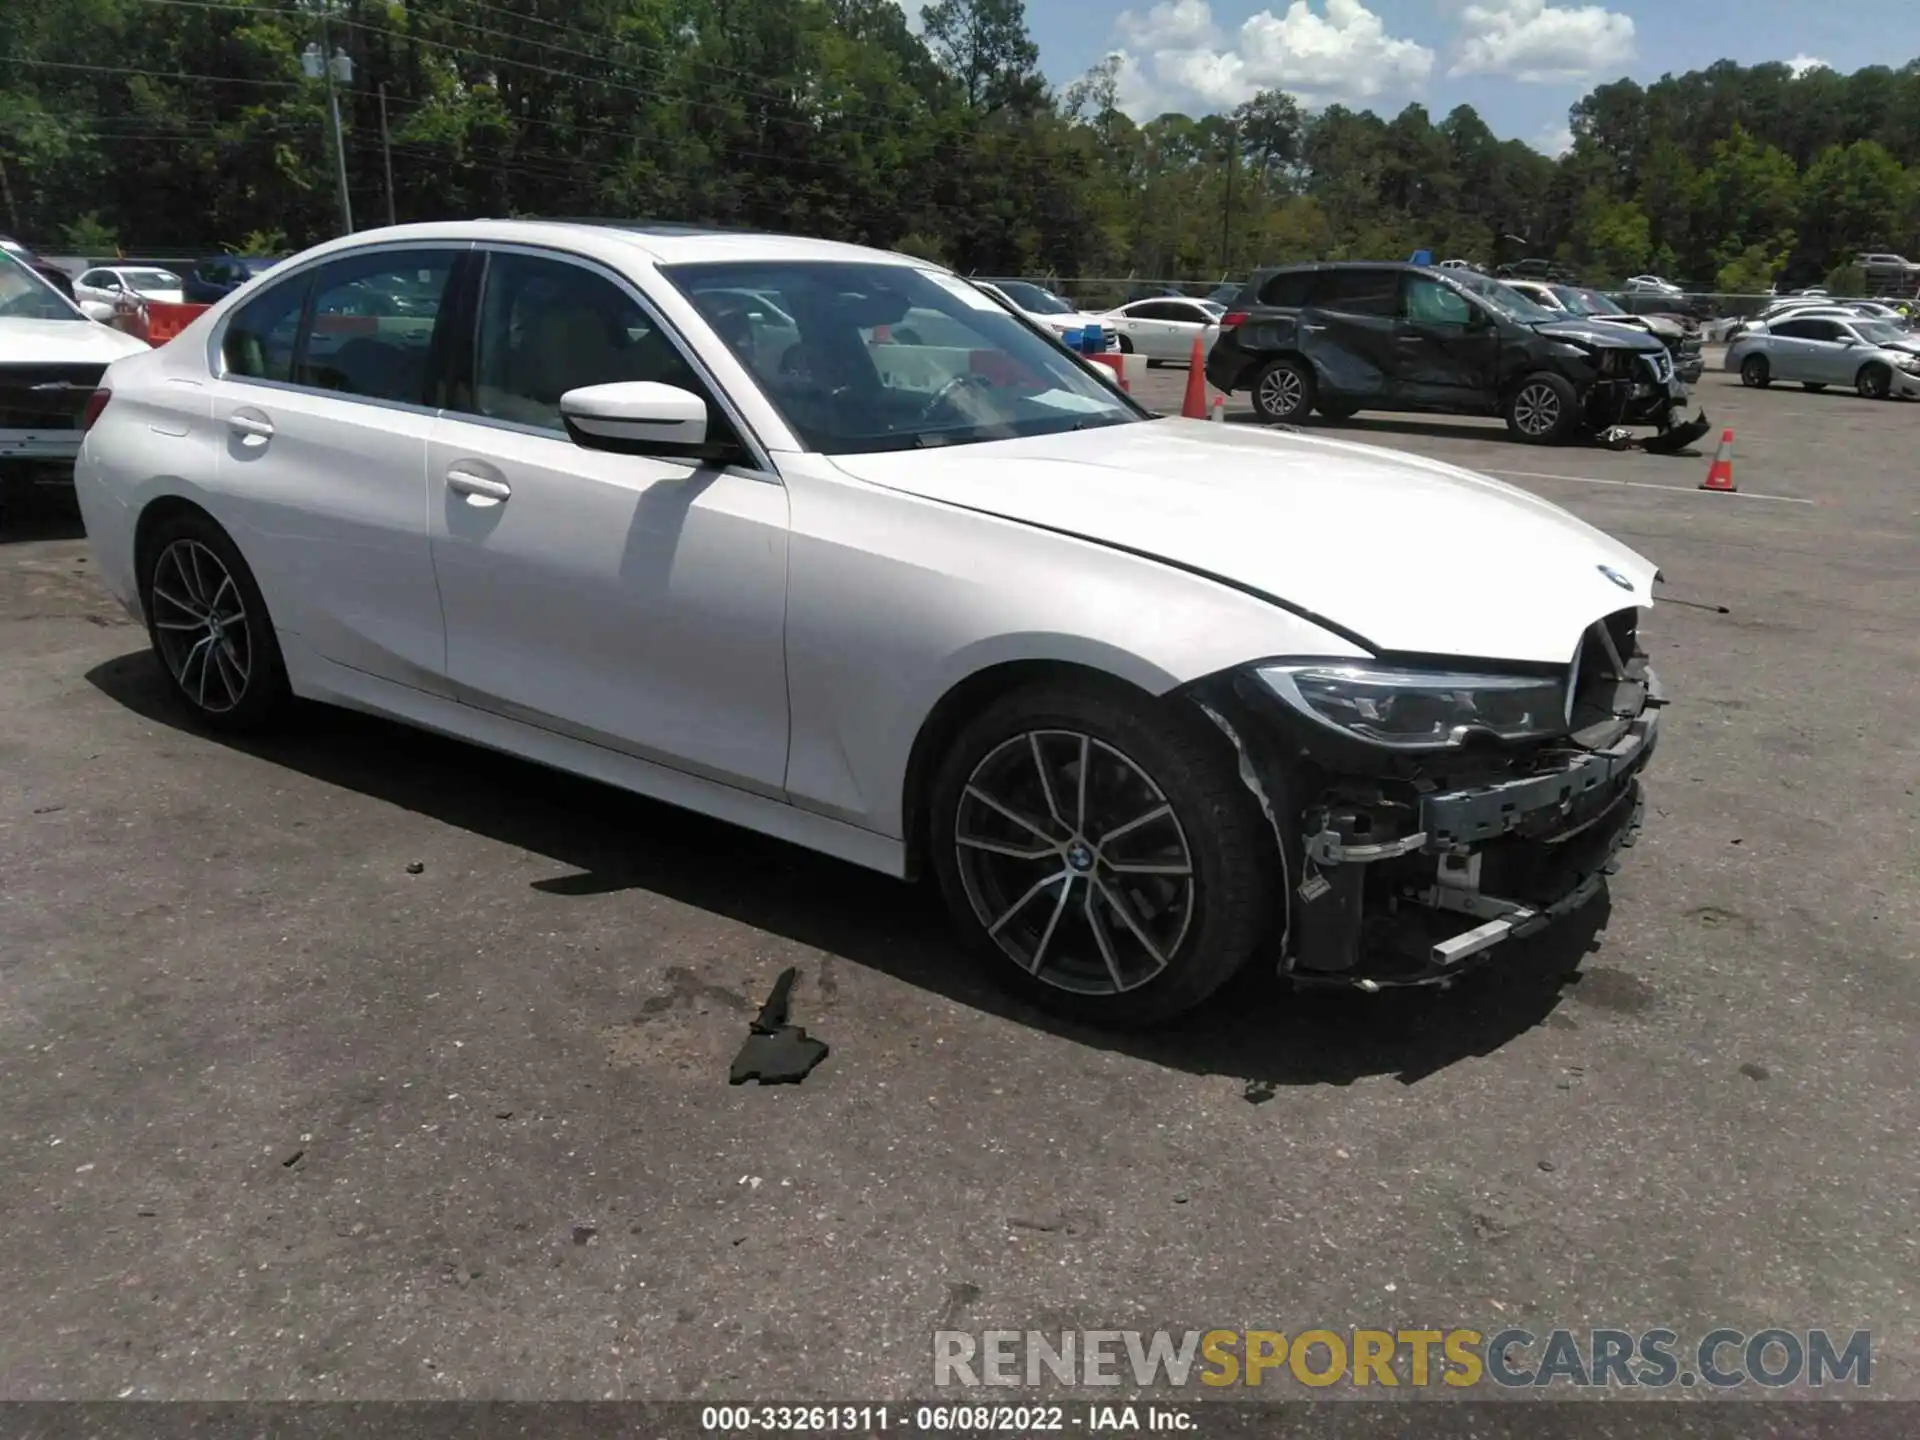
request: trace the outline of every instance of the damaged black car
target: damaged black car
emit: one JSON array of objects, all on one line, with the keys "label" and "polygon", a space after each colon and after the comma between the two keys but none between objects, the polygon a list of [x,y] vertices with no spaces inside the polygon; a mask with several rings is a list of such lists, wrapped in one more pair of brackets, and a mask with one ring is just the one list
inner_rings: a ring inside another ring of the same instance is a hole
[{"label": "damaged black car", "polygon": [[1299,423],[1312,411],[1339,421],[1364,409],[1503,417],[1517,439],[1536,444],[1566,443],[1623,427],[1651,426],[1658,434],[1648,448],[1678,449],[1708,429],[1705,415],[1686,421],[1687,386],[1676,374],[1671,350],[1652,335],[1541,308],[1488,276],[1408,264],[1334,262],[1257,271],[1227,315],[1206,366],[1207,381],[1229,394],[1247,392],[1259,417],[1271,423]]}]

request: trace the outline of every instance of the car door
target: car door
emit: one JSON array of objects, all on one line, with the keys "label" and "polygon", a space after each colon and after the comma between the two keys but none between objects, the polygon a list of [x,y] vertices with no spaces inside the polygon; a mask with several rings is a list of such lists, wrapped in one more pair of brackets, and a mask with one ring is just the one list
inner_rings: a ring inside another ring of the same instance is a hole
[{"label": "car door", "polygon": [[1163,301],[1163,324],[1167,327],[1171,352],[1167,358],[1184,362],[1191,362],[1193,342],[1197,339],[1201,340],[1203,357],[1210,349],[1212,341],[1218,336],[1210,315],[1192,302],[1181,300]]},{"label": "car door", "polygon": [[110,270],[94,269],[84,272],[75,283],[76,300],[114,304],[123,297],[124,291],[120,281]]},{"label": "car door", "polygon": [[1392,268],[1355,265],[1331,268],[1314,273],[1309,302],[1300,313],[1301,346],[1314,362],[1322,390],[1356,398],[1387,395],[1392,391],[1398,363],[1395,351],[1395,331],[1400,273]]},{"label": "car door", "polygon": [[241,305],[221,332],[222,372],[214,387],[212,418],[221,444],[216,483],[280,627],[319,659],[382,679],[445,694],[445,636],[428,535],[427,441],[435,413],[430,357],[439,323],[432,315],[382,320],[351,314],[352,301],[369,290],[444,296],[468,247],[386,246],[354,253],[289,275]]},{"label": "car door", "polygon": [[1861,342],[1845,324],[1831,319],[1816,319],[1803,322],[1809,333],[1804,343],[1808,348],[1807,379],[1830,384],[1851,384],[1862,360]]},{"label": "car door", "polygon": [[1484,408],[1496,389],[1499,331],[1491,315],[1461,290],[1432,276],[1403,271],[1398,315],[1394,328],[1392,380],[1408,404],[1421,408],[1454,410]]},{"label": "car door", "polygon": [[[432,552],[446,617],[446,669],[461,699],[477,707],[760,793],[784,795],[788,724],[784,639],[788,509],[785,489],[768,464],[740,446],[741,465],[582,448],[568,438],[557,405],[566,390],[615,381],[654,380],[694,391],[708,400],[711,431],[742,439],[731,415],[632,282],[579,257],[501,246],[485,250],[468,353],[457,364],[455,389],[430,438]],[[753,347],[749,326],[728,342]]]}]

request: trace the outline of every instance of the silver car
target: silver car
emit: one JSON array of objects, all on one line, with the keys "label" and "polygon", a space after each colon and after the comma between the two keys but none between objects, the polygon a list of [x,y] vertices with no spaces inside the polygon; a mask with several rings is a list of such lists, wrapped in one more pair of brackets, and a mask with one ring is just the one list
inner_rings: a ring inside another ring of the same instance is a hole
[{"label": "silver car", "polygon": [[1776,380],[1801,382],[1808,390],[1821,391],[1829,385],[1850,385],[1865,399],[1920,398],[1920,358],[1913,333],[1883,321],[1815,316],[1791,316],[1743,334],[1729,347],[1724,368],[1739,374],[1745,385],[1762,389]]}]

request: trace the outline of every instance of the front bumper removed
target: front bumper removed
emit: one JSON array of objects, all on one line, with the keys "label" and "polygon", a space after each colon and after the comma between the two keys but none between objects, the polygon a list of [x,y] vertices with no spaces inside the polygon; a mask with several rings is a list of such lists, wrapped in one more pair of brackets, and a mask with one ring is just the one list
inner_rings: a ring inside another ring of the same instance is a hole
[{"label": "front bumper removed", "polygon": [[[1601,689],[1600,718],[1583,738],[1506,772],[1464,780],[1338,778],[1304,811],[1291,886],[1281,972],[1298,984],[1366,990],[1447,985],[1505,942],[1533,937],[1588,904],[1617,866],[1619,852],[1635,843],[1643,809],[1640,777],[1656,749],[1663,695],[1642,657],[1636,657],[1630,678]],[[1252,757],[1243,750],[1243,778],[1259,795],[1280,834],[1286,822],[1272,808]]]}]

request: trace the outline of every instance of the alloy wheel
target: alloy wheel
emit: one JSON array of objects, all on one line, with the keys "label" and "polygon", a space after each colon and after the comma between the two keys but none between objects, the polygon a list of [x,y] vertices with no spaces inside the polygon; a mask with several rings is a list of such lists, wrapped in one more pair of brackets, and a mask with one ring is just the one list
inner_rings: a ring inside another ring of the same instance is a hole
[{"label": "alloy wheel", "polygon": [[1193,851],[1163,791],[1141,767],[1118,749],[1080,731],[1049,729],[1022,732],[996,745],[970,774],[957,809],[952,837],[959,876],[976,919],[1005,954],[1029,974],[1056,988],[1084,995],[1118,995],[1159,977],[1178,952],[1195,917],[1196,897]]},{"label": "alloy wheel", "polygon": [[1513,415],[1515,425],[1524,434],[1535,437],[1552,433],[1560,423],[1561,403],[1553,388],[1543,383],[1536,382],[1523,388],[1515,399]]},{"label": "alloy wheel", "polygon": [[253,668],[255,648],[242,594],[227,566],[211,548],[197,540],[182,538],[168,545],[154,566],[151,588],[153,624],[162,658],[182,693],[208,714],[223,714],[234,709],[246,695]]},{"label": "alloy wheel", "polygon": [[1271,372],[1262,379],[1260,386],[1261,408],[1271,415],[1289,415],[1300,409],[1304,396],[1304,386],[1298,373],[1288,368],[1279,368]]}]

